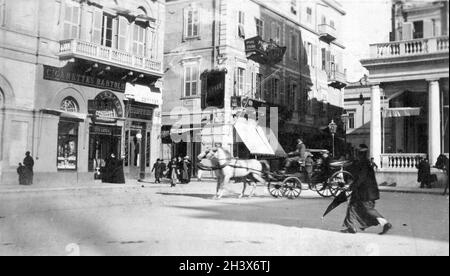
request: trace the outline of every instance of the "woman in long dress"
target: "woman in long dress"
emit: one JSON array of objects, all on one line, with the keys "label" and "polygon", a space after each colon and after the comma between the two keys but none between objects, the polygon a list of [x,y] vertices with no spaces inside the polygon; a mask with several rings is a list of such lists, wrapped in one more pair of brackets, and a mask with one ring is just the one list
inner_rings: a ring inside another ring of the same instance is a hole
[{"label": "woman in long dress", "polygon": [[370,227],[380,225],[383,229],[380,234],[385,234],[392,229],[392,225],[375,209],[376,201],[380,199],[380,194],[373,167],[367,156],[368,147],[364,145],[360,145],[359,152],[359,160],[353,170],[353,173],[356,178],[354,183],[352,186],[352,193],[344,223],[346,229],[341,232],[348,233],[357,233],[358,230],[364,230]]}]

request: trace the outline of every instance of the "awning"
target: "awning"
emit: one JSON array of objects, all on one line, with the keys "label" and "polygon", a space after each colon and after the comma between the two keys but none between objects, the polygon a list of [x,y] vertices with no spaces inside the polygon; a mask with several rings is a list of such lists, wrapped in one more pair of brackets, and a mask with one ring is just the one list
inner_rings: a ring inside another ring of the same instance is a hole
[{"label": "awning", "polygon": [[247,147],[251,154],[259,155],[278,156],[285,156],[286,154],[282,148],[272,130],[268,129],[264,129],[258,125],[256,121],[252,120],[248,120],[244,118],[238,118],[234,126],[238,134],[242,141]]},{"label": "awning", "polygon": [[287,155],[285,151],[279,142],[278,138],[276,136],[272,130],[273,129],[267,128],[263,128],[259,126],[258,127],[258,132],[263,131],[264,134],[267,138],[271,147],[273,150],[275,154],[275,156],[282,157],[287,157]]},{"label": "awning", "polygon": [[138,102],[139,102],[152,105],[159,106],[162,104],[162,95],[160,89],[154,86],[146,86],[135,84],[127,83],[126,86],[125,93],[125,97],[128,99],[132,99]]},{"label": "awning", "polygon": [[420,116],[421,110],[421,108],[388,108],[383,111],[383,116],[386,118],[394,118],[403,117]]},{"label": "awning", "polygon": [[49,114],[53,115],[58,116],[61,118],[64,118],[76,121],[83,122],[86,120],[88,115],[87,114],[72,112],[67,112],[62,110],[50,109],[42,109],[42,112],[45,114]]}]

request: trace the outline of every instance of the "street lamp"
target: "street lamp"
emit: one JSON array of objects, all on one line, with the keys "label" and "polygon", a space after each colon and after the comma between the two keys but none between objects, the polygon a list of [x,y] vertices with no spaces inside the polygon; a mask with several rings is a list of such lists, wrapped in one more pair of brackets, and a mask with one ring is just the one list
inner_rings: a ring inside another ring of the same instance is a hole
[{"label": "street lamp", "polygon": [[344,130],[344,135],[346,136],[344,136],[346,148],[347,146],[347,127],[349,119],[349,115],[345,109],[344,112],[341,116],[341,119],[343,123],[344,127],[343,126]]},{"label": "street lamp", "polygon": [[365,117],[364,119],[365,113],[365,101],[363,93],[361,93],[359,99],[359,105],[362,106],[362,128],[364,128],[365,122]]},{"label": "street lamp", "polygon": [[328,126],[330,131],[332,135],[333,141],[333,146],[332,144],[333,150],[333,157],[335,157],[335,134],[337,133],[337,129],[338,127],[336,123],[335,123],[333,119],[330,124]]}]

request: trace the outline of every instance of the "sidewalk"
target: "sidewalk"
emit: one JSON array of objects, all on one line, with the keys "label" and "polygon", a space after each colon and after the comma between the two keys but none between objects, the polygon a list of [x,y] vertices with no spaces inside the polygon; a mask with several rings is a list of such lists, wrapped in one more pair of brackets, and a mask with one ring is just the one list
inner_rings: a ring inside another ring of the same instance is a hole
[{"label": "sidewalk", "polygon": [[379,187],[381,192],[401,193],[424,194],[441,195],[442,195],[445,189],[441,188],[426,189],[416,188],[411,188],[397,187],[381,186]]},{"label": "sidewalk", "polygon": [[[105,189],[115,189],[138,188],[156,188],[165,187],[170,184],[167,180],[160,184],[155,184],[154,179],[148,178],[143,180],[135,180],[127,179],[125,184],[113,184],[103,183],[100,181],[95,181],[95,183],[86,184],[70,185],[59,184],[39,185],[24,186],[16,185],[0,185],[0,194],[23,193],[55,192],[64,191],[71,191]],[[416,188],[393,187],[385,186],[380,186],[380,192],[399,193],[421,194],[442,195],[444,190],[443,188],[424,189]],[[191,184],[209,183],[211,184],[216,182],[216,180],[212,178],[205,178],[200,182],[194,178]]]}]

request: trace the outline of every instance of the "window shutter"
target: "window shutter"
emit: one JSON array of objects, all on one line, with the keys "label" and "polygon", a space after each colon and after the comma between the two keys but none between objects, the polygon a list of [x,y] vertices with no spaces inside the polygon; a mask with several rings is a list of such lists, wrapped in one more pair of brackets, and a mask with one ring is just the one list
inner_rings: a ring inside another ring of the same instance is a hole
[{"label": "window shutter", "polygon": [[127,51],[127,35],[129,31],[129,25],[128,20],[124,17],[119,17],[118,39],[118,49],[122,51]]},{"label": "window shutter", "polygon": [[434,36],[433,31],[434,33],[433,26],[433,21],[431,20],[424,20],[424,38],[429,38]]},{"label": "window shutter", "polygon": [[95,9],[93,13],[93,21],[92,38],[92,42],[97,44],[101,44],[102,36],[103,17],[103,13],[99,10]]},{"label": "window shutter", "polygon": [[412,40],[413,36],[413,23],[411,22],[407,22],[403,23],[403,27],[402,36],[403,34],[402,40]]},{"label": "window shutter", "polygon": [[200,17],[199,11],[198,9],[194,9],[192,14],[193,20],[193,37],[198,36],[200,35],[199,24],[199,15]]}]

